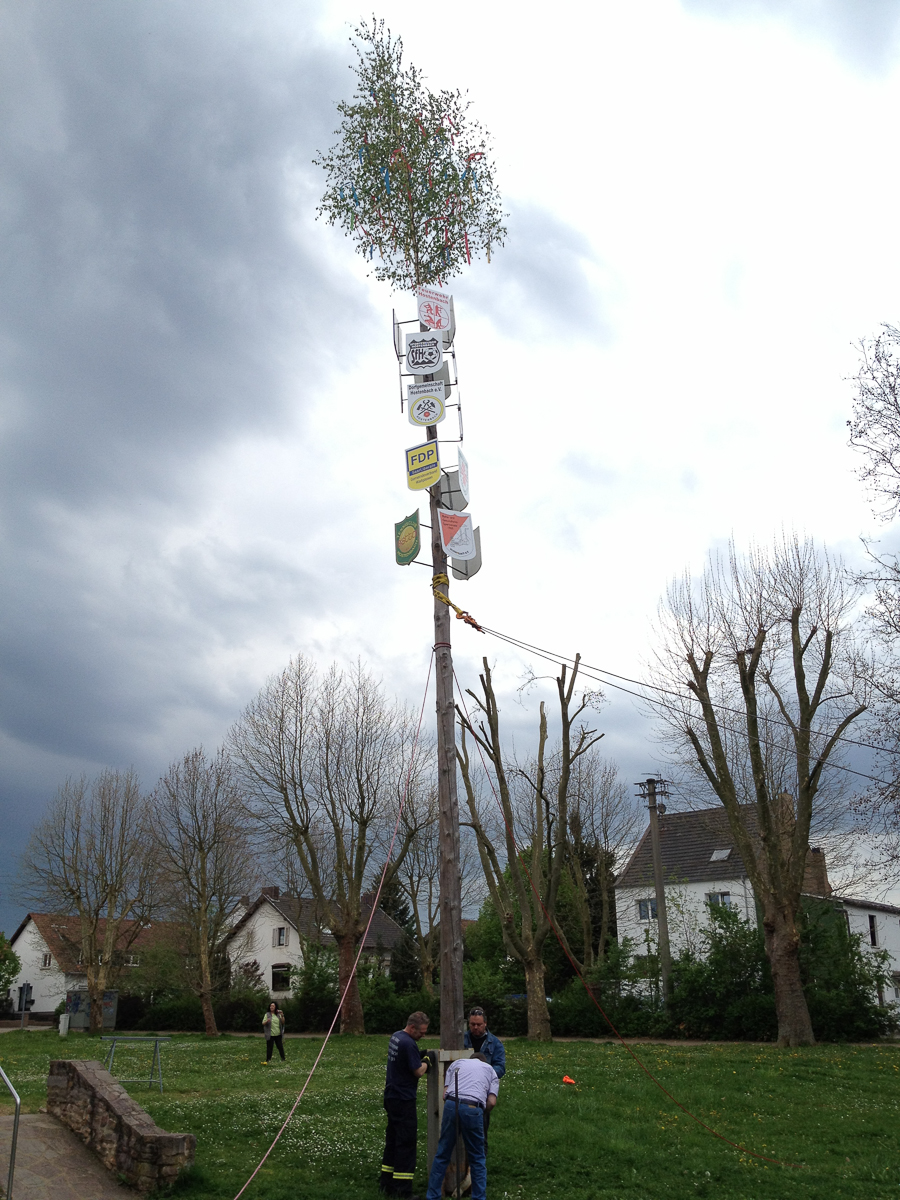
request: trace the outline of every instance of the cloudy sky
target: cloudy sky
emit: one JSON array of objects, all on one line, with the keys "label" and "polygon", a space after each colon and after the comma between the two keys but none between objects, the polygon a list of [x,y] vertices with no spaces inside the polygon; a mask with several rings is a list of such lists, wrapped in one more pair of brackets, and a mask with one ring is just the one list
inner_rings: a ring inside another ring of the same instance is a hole
[{"label": "cloudy sky", "polygon": [[[5,285],[0,293],[0,590],[0,789],[6,869],[43,806],[67,774],[134,764],[149,785],[174,757],[201,742],[212,748],[268,675],[301,650],[321,662],[365,660],[390,689],[419,704],[429,655],[432,619],[427,571],[393,565],[392,525],[415,506],[404,484],[402,450],[416,440],[398,407],[390,309],[413,316],[410,300],[372,282],[341,235],[314,220],[322,181],[310,160],[336,127],[335,104],[352,90],[350,25],[367,13],[346,2],[278,0],[19,0],[0,9],[0,197]],[[482,527],[484,570],[454,593],[486,625],[625,674],[639,673],[650,652],[655,604],[668,579],[727,539],[769,539],[784,526],[818,537],[853,560],[873,523],[845,441],[855,340],[898,318],[896,114],[900,105],[899,10],[893,0],[657,0],[556,5],[552,19],[524,19],[520,5],[463,1],[440,11],[391,0],[378,8],[435,87],[462,87],[493,136],[510,231],[507,249],[453,284],[474,520]],[[655,768],[660,751],[628,698],[611,694],[598,722],[629,781]],[[474,682],[481,653],[496,661],[510,721],[524,732],[534,714],[514,699],[527,658],[457,625],[457,667],[465,685]],[[0,928],[16,924],[21,910],[3,887]]]}]

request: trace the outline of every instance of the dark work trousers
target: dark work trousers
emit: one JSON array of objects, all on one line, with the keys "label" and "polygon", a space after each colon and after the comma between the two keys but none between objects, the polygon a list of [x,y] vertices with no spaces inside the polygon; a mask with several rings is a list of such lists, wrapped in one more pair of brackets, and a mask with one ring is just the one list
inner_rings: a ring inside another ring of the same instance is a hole
[{"label": "dark work trousers", "polygon": [[488,1131],[490,1122],[491,1112],[491,1108],[485,1108],[483,1115],[484,1143],[486,1152],[487,1149],[488,1139]]},{"label": "dark work trousers", "polygon": [[266,1057],[267,1062],[271,1060],[273,1049],[273,1045],[277,1046],[282,1062],[285,1058],[283,1043],[283,1035],[279,1034],[278,1036],[267,1038]]},{"label": "dark work trousers", "polygon": [[383,1099],[388,1119],[385,1146],[379,1184],[382,1191],[399,1196],[411,1196],[416,1156],[417,1124],[416,1099],[403,1100]]}]

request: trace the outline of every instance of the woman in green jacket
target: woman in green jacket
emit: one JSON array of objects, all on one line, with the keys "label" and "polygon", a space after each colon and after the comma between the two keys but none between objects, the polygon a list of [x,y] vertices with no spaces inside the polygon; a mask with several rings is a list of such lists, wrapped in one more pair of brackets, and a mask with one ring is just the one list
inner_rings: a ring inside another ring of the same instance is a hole
[{"label": "woman in green jacket", "polygon": [[286,1060],[283,1045],[283,1036],[285,1024],[284,1014],[274,1001],[271,1002],[262,1022],[267,1044],[265,1065],[269,1063],[272,1055],[273,1045],[277,1046],[282,1061]]}]

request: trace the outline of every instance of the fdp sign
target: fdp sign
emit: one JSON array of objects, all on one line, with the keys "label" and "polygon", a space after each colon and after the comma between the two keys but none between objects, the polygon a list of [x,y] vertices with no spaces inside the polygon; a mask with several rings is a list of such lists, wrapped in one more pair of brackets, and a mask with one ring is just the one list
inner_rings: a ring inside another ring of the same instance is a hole
[{"label": "fdp sign", "polygon": [[421,490],[429,488],[438,482],[440,478],[440,467],[437,441],[431,441],[406,450],[406,468],[408,488],[412,490]]}]

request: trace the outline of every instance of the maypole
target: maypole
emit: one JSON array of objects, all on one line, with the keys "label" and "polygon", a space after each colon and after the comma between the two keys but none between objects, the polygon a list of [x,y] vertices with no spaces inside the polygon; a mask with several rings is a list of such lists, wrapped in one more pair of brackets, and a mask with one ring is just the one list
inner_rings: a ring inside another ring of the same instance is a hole
[{"label": "maypole", "polygon": [[[407,488],[429,492],[431,561],[421,560],[419,510],[395,525],[395,554],[398,565],[423,564],[431,567],[435,641],[440,825],[441,1053],[462,1050],[463,1018],[460,854],[450,610],[477,630],[476,622],[449,598],[448,556],[454,578],[469,579],[481,566],[480,537],[468,512],[468,466],[461,450],[463,435],[455,350],[455,310],[445,283],[480,254],[489,259],[506,235],[487,134],[468,114],[469,104],[459,91],[432,92],[415,66],[404,66],[402,40],[392,37],[382,20],[356,28],[356,87],[353,99],[337,105],[342,120],[334,147],[315,161],[326,171],[328,186],[318,214],[344,230],[371,267],[371,274],[416,299],[416,316],[393,320],[393,340],[400,373],[400,410],[425,439],[405,451]],[[455,407],[459,436],[439,438],[438,427]],[[441,469],[441,445],[458,445],[456,469]]]}]

